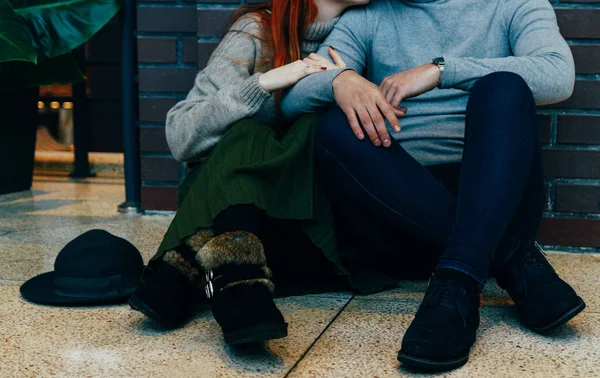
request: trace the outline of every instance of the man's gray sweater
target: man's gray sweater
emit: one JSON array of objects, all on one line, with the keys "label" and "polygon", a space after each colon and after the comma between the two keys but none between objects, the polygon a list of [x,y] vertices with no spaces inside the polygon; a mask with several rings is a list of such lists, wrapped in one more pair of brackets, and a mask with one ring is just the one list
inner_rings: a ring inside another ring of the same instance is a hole
[{"label": "man's gray sweater", "polygon": [[[559,32],[554,11],[548,0],[374,0],[368,6],[352,9],[345,13],[319,49],[318,54],[328,57],[327,48],[331,45],[340,53],[349,67],[377,85],[386,77],[426,63],[439,56],[445,57],[446,67],[441,76],[441,88],[402,102],[408,109],[407,116],[400,120],[403,130],[399,133],[390,132],[412,156],[425,165],[459,162],[462,156],[466,107],[469,90],[479,78],[493,72],[507,71],[519,74],[528,84],[538,105],[555,103],[566,99],[572,94],[575,78],[573,57],[567,44]],[[282,102],[282,113],[289,119],[330,106],[335,102],[332,86],[333,79],[342,71],[334,70],[305,77],[285,95]]]}]

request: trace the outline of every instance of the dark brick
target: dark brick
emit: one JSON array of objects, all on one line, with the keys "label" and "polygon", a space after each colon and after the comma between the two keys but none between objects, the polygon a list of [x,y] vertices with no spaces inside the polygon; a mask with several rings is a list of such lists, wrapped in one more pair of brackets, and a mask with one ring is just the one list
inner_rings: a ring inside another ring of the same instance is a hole
[{"label": "dark brick", "polygon": [[139,37],[137,41],[138,62],[157,63],[175,63],[177,60],[177,42],[176,38],[153,38]]},{"label": "dark brick", "polygon": [[177,210],[178,205],[177,196],[177,187],[173,186],[143,186],[141,189],[141,202],[142,210]]},{"label": "dark brick", "polygon": [[166,141],[165,130],[163,127],[140,127],[140,148],[142,152],[168,152],[169,148]]},{"label": "dark brick", "polygon": [[550,245],[574,246],[587,247],[600,247],[600,220],[596,219],[568,218],[543,218],[538,236],[538,239],[541,244]]},{"label": "dark brick", "polygon": [[197,46],[198,46],[197,38],[183,38],[182,41],[182,63],[198,63],[198,50]]},{"label": "dark brick", "polygon": [[198,67],[200,68],[204,68],[208,62],[211,55],[218,45],[218,43],[213,43],[203,42],[198,44],[197,48],[198,52]]},{"label": "dark brick", "polygon": [[569,39],[596,39],[600,38],[600,13],[600,9],[556,9],[557,19],[559,27],[563,36]]},{"label": "dark brick", "polygon": [[550,115],[546,115],[538,114],[537,118],[540,132],[540,135],[541,143],[545,144],[549,144],[551,140],[551,117]]},{"label": "dark brick", "polygon": [[138,6],[137,19],[137,26],[139,31],[154,32],[196,32],[196,9],[187,7],[144,7]]},{"label": "dark brick", "polygon": [[600,178],[600,151],[570,150],[556,150],[548,149],[543,151],[544,173],[547,178]]},{"label": "dark brick", "polygon": [[574,92],[570,99],[560,103],[548,106],[547,107],[551,108],[566,109],[564,108],[585,109],[600,109],[600,80],[577,80],[575,84]]},{"label": "dark brick", "polygon": [[139,88],[140,92],[187,92],[192,88],[197,71],[195,68],[140,68],[138,72],[139,80]]},{"label": "dark brick", "polygon": [[209,3],[228,4],[238,4],[241,2],[238,0],[184,0],[187,1],[201,3]]},{"label": "dark brick", "polygon": [[85,45],[85,51],[86,59],[105,60],[119,62],[121,58],[120,48],[121,44],[120,28],[120,24],[107,24],[92,37]]},{"label": "dark brick", "polygon": [[197,35],[201,37],[220,37],[224,34],[231,23],[232,10],[220,9],[199,9],[197,12]]},{"label": "dark brick", "polygon": [[173,98],[139,98],[139,120],[145,122],[157,122],[164,123],[166,119],[166,115],[169,110],[177,103],[177,99]]},{"label": "dark brick", "polygon": [[[562,0],[559,2],[564,3],[587,3],[591,4],[596,3],[600,3],[600,0]],[[551,1],[552,3],[552,0]]]},{"label": "dark brick", "polygon": [[87,88],[87,97],[91,99],[119,99],[121,96],[121,74],[119,65],[106,65],[104,64],[100,65],[88,64],[85,68]]},{"label": "dark brick", "polygon": [[600,45],[570,45],[575,60],[576,72],[579,74],[589,74],[600,73]]},{"label": "dark brick", "polygon": [[584,115],[558,115],[558,123],[557,142],[564,144],[576,144],[591,145],[600,144],[600,116]]},{"label": "dark brick", "polygon": [[572,212],[595,213],[600,213],[600,186],[585,185],[556,184],[556,194],[555,211],[560,212]]},{"label": "dark brick", "polygon": [[180,164],[172,158],[166,157],[141,157],[141,178],[145,181],[170,181],[177,182],[179,179],[179,168]]}]

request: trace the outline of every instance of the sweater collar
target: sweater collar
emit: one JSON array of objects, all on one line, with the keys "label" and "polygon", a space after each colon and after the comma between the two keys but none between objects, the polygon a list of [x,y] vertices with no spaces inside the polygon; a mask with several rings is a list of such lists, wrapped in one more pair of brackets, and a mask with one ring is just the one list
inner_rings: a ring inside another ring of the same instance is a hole
[{"label": "sweater collar", "polygon": [[335,25],[339,19],[337,16],[336,18],[326,21],[317,22],[317,21],[311,23],[306,31],[304,35],[304,41],[310,41],[319,42],[323,41],[328,34],[332,31]]}]

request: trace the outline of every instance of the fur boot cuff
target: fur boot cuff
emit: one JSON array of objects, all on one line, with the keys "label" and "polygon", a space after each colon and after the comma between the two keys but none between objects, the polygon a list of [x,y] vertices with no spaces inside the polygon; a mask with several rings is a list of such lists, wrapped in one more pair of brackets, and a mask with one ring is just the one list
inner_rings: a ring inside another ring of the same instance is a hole
[{"label": "fur boot cuff", "polygon": [[196,253],[208,243],[214,236],[214,231],[209,228],[204,229],[200,229],[196,231],[197,232],[186,239],[186,244],[190,249]]},{"label": "fur boot cuff", "polygon": [[163,257],[163,261],[177,269],[182,274],[193,284],[199,287],[203,287],[206,283],[204,273],[201,268],[195,260],[195,253],[202,248],[210,239],[214,237],[214,232],[210,229],[201,229],[186,239],[185,244],[181,246],[176,250],[171,250],[166,252]]},{"label": "fur boot cuff", "polygon": [[209,272],[213,271],[225,266],[236,266],[253,265],[259,267],[262,271],[262,277],[250,278],[230,283],[223,288],[233,287],[237,285],[246,284],[250,285],[258,283],[264,284],[273,293],[274,286],[271,280],[272,273],[266,265],[266,258],[262,243],[254,234],[242,231],[235,231],[222,234],[213,238],[200,249],[196,256],[196,260],[202,268]]}]

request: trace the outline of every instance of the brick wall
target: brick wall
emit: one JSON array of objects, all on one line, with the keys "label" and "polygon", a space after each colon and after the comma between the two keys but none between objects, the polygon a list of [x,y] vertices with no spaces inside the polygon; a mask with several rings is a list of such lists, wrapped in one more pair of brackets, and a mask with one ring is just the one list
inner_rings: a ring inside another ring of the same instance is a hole
[{"label": "brick wall", "polygon": [[[577,66],[577,82],[574,95],[566,102],[539,110],[539,117],[544,147],[544,159],[547,181],[547,207],[540,233],[541,242],[547,245],[600,247],[600,0],[552,0],[563,35],[572,47]],[[185,175],[185,168],[172,159],[165,142],[164,131],[165,114],[176,101],[183,98],[191,87],[197,70],[203,67],[215,47],[232,11],[240,4],[237,0],[200,0],[196,3],[179,0],[165,1],[138,1],[138,46],[140,98],[139,118],[142,158],[142,204],[144,209],[174,210],[176,206],[176,188]]]},{"label": "brick wall", "polygon": [[144,210],[174,210],[176,206],[176,188],[185,175],[185,168],[173,159],[166,144],[164,126],[166,113],[179,100],[183,99],[191,88],[198,68],[197,27],[197,3],[193,1],[170,0],[171,1],[138,1],[137,23],[138,35],[137,43],[139,94],[139,119],[141,152],[142,206]]},{"label": "brick wall", "polygon": [[575,58],[577,79],[574,94],[568,101],[539,110],[545,137],[543,154],[548,194],[547,209],[540,232],[540,241],[548,245],[600,247],[600,39],[600,0],[553,0],[561,32],[570,44]]}]

